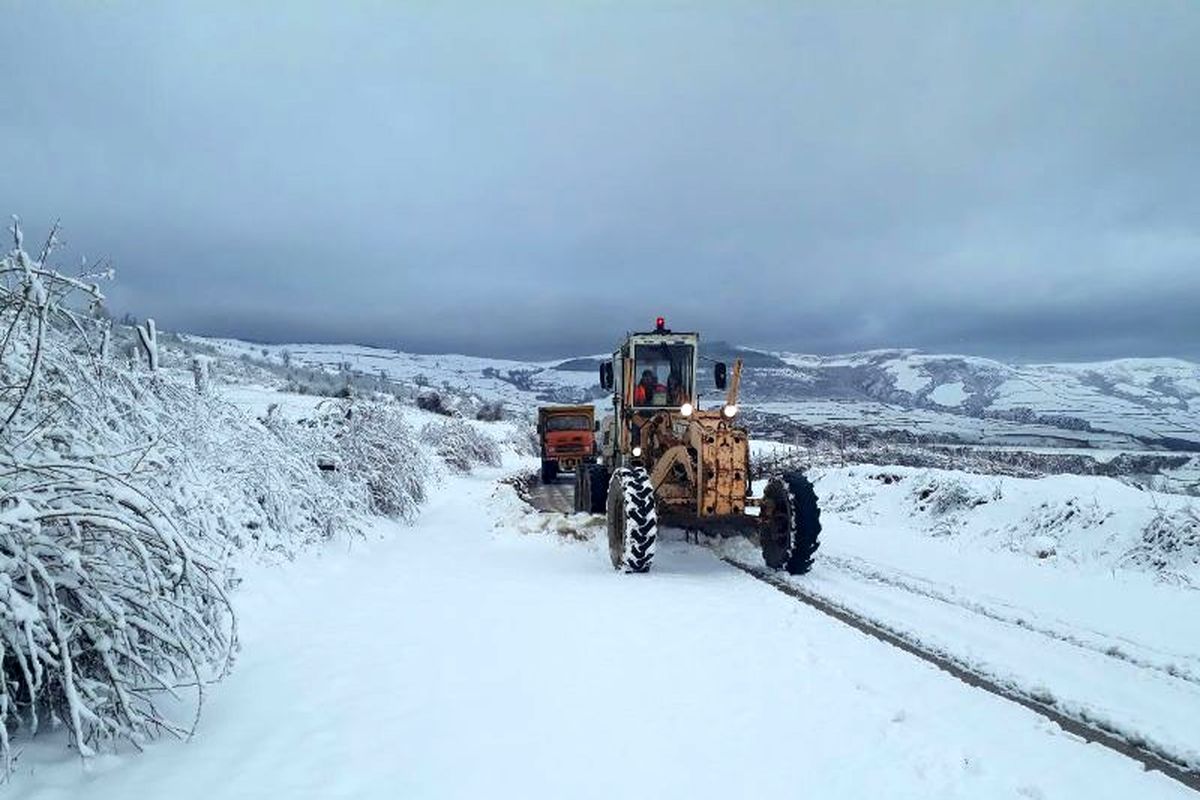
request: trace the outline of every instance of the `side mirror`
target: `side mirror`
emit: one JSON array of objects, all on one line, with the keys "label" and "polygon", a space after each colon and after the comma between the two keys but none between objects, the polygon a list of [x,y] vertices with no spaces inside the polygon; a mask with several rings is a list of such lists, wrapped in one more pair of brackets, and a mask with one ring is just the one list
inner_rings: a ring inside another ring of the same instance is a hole
[{"label": "side mirror", "polygon": [[611,361],[605,361],[600,364],[599,371],[600,385],[602,389],[608,390],[613,388],[613,365]]},{"label": "side mirror", "polygon": [[594,423],[593,428],[594,432],[598,432],[600,429],[600,422],[598,421],[594,421]]},{"label": "side mirror", "polygon": [[714,367],[714,382],[718,390],[725,390],[727,385],[727,365],[723,362],[717,362]]}]

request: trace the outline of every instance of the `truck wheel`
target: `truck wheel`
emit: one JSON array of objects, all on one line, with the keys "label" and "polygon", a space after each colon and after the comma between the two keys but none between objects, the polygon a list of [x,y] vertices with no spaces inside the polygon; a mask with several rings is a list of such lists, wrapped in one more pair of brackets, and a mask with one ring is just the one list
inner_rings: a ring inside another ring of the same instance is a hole
[{"label": "truck wheel", "polygon": [[558,466],[556,461],[543,461],[541,467],[541,479],[543,484],[553,483],[556,479],[558,474]]},{"label": "truck wheel", "polygon": [[576,467],[574,479],[574,511],[577,513],[590,513],[591,500],[590,495],[590,482],[588,479],[588,465],[581,463]]},{"label": "truck wheel", "polygon": [[641,467],[619,468],[613,475],[609,484],[607,498],[607,516],[610,556],[615,569],[636,573],[648,571],[654,554],[657,532],[657,516],[654,494],[647,471]]},{"label": "truck wheel", "polygon": [[770,479],[764,493],[760,521],[760,538],[763,558],[769,568],[784,569],[790,574],[799,575],[808,572],[812,567],[814,555],[819,546],[819,535],[821,528],[818,500],[811,482],[801,472],[792,472]]},{"label": "truck wheel", "polygon": [[606,512],[609,483],[609,476],[608,469],[601,464],[584,465],[587,471],[584,480],[589,484],[586,496],[588,500],[588,505],[585,510],[593,514],[602,514]]}]

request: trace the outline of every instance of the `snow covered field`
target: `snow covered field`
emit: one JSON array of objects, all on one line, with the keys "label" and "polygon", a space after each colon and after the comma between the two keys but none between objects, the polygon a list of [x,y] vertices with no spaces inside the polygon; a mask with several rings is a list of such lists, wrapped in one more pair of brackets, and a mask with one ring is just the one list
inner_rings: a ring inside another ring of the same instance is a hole
[{"label": "snow covered field", "polygon": [[494,472],[447,480],[413,528],[384,525],[364,543],[306,554],[296,564],[252,573],[237,596],[244,648],[234,674],[215,689],[199,731],[191,742],[160,741],[144,754],[105,755],[84,768],[52,738],[26,746],[7,792],[21,798],[427,797],[986,797],[1187,797],[1190,791],[1105,749],[1081,743],[1022,708],[966,686],[938,670],[828,619],[724,564],[705,548],[668,541],[649,576],[613,574],[599,542],[518,532],[529,514]]},{"label": "snow covered field", "polygon": [[[1004,479],[895,467],[815,470],[816,488],[823,500],[825,528],[820,556],[812,574],[791,580],[813,594],[855,612],[1060,711],[1171,755],[1174,760],[1200,768],[1200,746],[1194,721],[1200,717],[1200,593],[1192,587],[1200,571],[1196,547],[1200,526],[1188,499],[1168,496],[1153,498],[1109,479],[1063,476],[1034,480]],[[1167,545],[1140,562],[1129,555],[1149,556],[1143,532],[1160,530],[1164,519],[1181,519],[1192,548]],[[740,562],[759,564],[756,549],[734,539],[723,549]]]},{"label": "snow covered field", "polygon": [[[411,496],[422,499],[409,525],[375,518],[366,536],[312,537],[268,560],[253,546],[236,559],[240,583],[231,594],[242,645],[232,675],[210,688],[194,739],[150,741],[141,755],[122,742],[81,763],[61,730],[14,738],[17,762],[5,791],[22,798],[229,797],[728,796],[1182,797],[1187,788],[1101,746],[1085,744],[1044,718],[815,611],[720,559],[760,564],[756,547],[742,539],[704,548],[667,530],[650,576],[618,576],[609,567],[601,517],[534,512],[502,479],[533,471],[527,413],[542,400],[588,393],[593,376],[536,364],[327,346],[254,349],[244,343],[209,342],[212,380],[241,431],[269,427],[290,449],[310,429],[334,431],[313,450],[288,451],[311,480],[332,447],[333,482],[364,453],[387,474],[397,455],[343,447],[350,435],[337,426],[384,408],[405,448],[437,465]],[[791,583],[1018,692],[1186,764],[1200,767],[1194,720],[1200,715],[1200,534],[1194,497],[1145,492],[1103,477],[1063,476],[1033,480],[943,470],[863,465],[813,470],[826,524],[815,570]],[[930,401],[951,407],[973,403],[969,380],[928,384]],[[424,391],[442,392],[460,415],[454,419],[416,407]],[[297,393],[285,372],[299,364],[323,372],[299,376],[335,397]],[[185,369],[191,355],[164,350],[165,370]],[[897,376],[914,385],[930,368],[912,361]],[[503,403],[503,422],[475,418],[487,403]],[[254,500],[233,521],[259,531]],[[755,456],[789,449],[786,444],[755,442]]]}]

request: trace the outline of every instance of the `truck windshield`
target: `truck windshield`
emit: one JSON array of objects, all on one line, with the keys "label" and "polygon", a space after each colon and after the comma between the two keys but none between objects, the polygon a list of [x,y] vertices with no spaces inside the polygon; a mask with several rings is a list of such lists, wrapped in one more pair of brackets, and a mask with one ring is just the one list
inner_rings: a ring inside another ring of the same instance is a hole
[{"label": "truck windshield", "polygon": [[637,344],[635,350],[634,391],[633,406],[678,407],[687,402],[693,402],[693,346],[688,344]]},{"label": "truck windshield", "polygon": [[548,431],[586,431],[591,429],[591,424],[589,418],[582,416],[551,416],[546,419],[545,428]]}]

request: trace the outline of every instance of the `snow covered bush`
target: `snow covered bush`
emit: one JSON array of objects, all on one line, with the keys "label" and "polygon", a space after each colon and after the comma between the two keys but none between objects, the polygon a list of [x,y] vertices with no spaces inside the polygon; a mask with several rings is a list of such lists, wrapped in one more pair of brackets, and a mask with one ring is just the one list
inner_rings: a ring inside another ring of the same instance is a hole
[{"label": "snow covered bush", "polygon": [[445,401],[440,393],[430,390],[423,390],[417,396],[416,401],[418,408],[424,411],[448,417],[453,416],[454,412]]},{"label": "snow covered bush", "polygon": [[364,491],[370,512],[394,518],[411,519],[425,498],[425,484],[430,472],[428,459],[402,415],[401,409],[394,403],[362,401],[328,406],[319,420],[320,427],[331,433],[338,460],[338,470],[346,481],[358,486]]},{"label": "snow covered bush", "polygon": [[502,420],[504,417],[504,407],[502,402],[498,401],[482,402],[474,417],[478,420],[493,422]]},{"label": "snow covered bush", "polygon": [[503,444],[508,447],[519,456],[539,457],[541,444],[535,424],[520,424],[511,428],[503,440]]},{"label": "snow covered bush", "polygon": [[[332,401],[306,425],[273,412],[256,421],[212,390],[211,363],[190,354],[181,359],[151,325],[140,331],[134,358],[115,358],[117,336],[132,340],[133,329],[114,328],[93,310],[102,297],[90,277],[69,278],[47,266],[54,235],[35,259],[24,251],[15,225],[16,248],[0,261],[0,668],[0,758],[10,759],[10,735],[31,733],[47,723],[68,730],[73,746],[84,756],[117,739],[139,744],[162,732],[186,736],[194,726],[206,684],[226,674],[236,648],[236,625],[226,595],[236,554],[290,556],[307,544],[360,530],[369,513],[410,519],[423,499],[429,460],[394,401]],[[176,721],[163,708],[183,709],[184,722]],[[168,703],[162,701],[175,694],[196,705]]]},{"label": "snow covered bush", "polygon": [[991,498],[978,490],[972,482],[942,474],[927,473],[911,491],[918,509],[923,511],[928,510],[936,515],[941,516],[961,511],[966,511],[987,503]]},{"label": "snow covered bush", "polygon": [[187,688],[201,697],[204,684],[227,671],[235,646],[235,627],[225,593],[227,578],[216,548],[171,513],[171,505],[145,477],[155,470],[146,457],[155,446],[154,429],[143,428],[163,411],[162,382],[155,374],[126,374],[103,358],[109,323],[90,314],[102,298],[90,275],[71,279],[47,265],[55,243],[53,231],[36,259],[24,251],[19,226],[13,224],[14,249],[0,260],[0,537],[0,754],[8,766],[12,731],[34,731],[45,722],[64,726],[81,755],[117,738],[139,743],[161,732],[187,734],[192,724],[174,721],[162,712],[156,698]]},{"label": "snow covered bush", "polygon": [[223,675],[231,663],[234,638],[233,619],[224,591],[226,576],[218,561],[193,545],[149,495],[138,490],[123,476],[91,463],[11,460],[6,452],[2,465],[6,483],[0,496],[0,642],[4,679],[0,687],[0,743],[7,766],[10,748],[6,729],[25,727],[35,733],[44,717],[67,726],[74,746],[83,756],[93,753],[96,746],[120,737],[138,743],[163,731],[186,736],[191,725],[173,721],[159,711],[155,697],[185,688],[202,693],[204,684]]},{"label": "snow covered bush", "polygon": [[258,421],[218,397],[179,390],[170,405],[173,422],[159,433],[159,446],[147,456],[157,470],[148,480],[161,484],[161,494],[171,499],[173,512],[187,521],[197,538],[220,543],[226,552],[244,551],[289,558],[302,547],[357,530],[356,521],[367,509],[320,471],[321,445],[311,433],[292,422],[270,414]]},{"label": "snow covered bush", "polygon": [[470,471],[473,466],[478,464],[495,467],[501,464],[500,449],[495,441],[464,420],[453,418],[443,422],[432,422],[425,425],[421,432],[421,440],[432,447],[445,464],[455,471],[465,473]]},{"label": "snow covered bush", "polygon": [[1187,573],[1195,571],[1200,564],[1200,515],[1194,506],[1172,509],[1156,508],[1153,516],[1143,529],[1141,541],[1122,558],[1123,565],[1157,573],[1162,579],[1175,582],[1190,583]]}]

